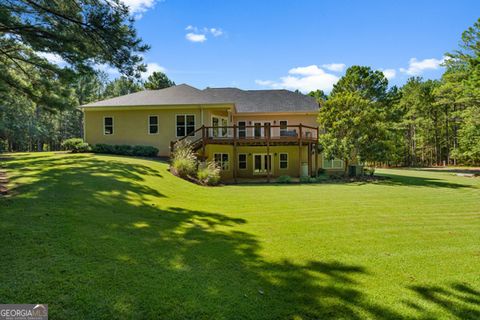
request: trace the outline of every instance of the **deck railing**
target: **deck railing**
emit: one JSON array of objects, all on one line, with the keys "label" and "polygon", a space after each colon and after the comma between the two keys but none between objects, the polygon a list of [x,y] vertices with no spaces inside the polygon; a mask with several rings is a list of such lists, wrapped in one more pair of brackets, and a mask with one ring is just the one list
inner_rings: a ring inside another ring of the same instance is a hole
[{"label": "deck railing", "polygon": [[203,145],[214,142],[229,141],[233,143],[246,143],[249,141],[262,142],[298,142],[299,144],[318,141],[319,131],[318,127],[315,127],[301,124],[295,125],[271,125],[267,123],[260,125],[249,125],[241,126],[237,125],[227,126],[201,126],[189,134],[171,143],[171,149],[173,152],[174,144],[179,141],[187,140],[193,143],[198,143],[202,142]]}]

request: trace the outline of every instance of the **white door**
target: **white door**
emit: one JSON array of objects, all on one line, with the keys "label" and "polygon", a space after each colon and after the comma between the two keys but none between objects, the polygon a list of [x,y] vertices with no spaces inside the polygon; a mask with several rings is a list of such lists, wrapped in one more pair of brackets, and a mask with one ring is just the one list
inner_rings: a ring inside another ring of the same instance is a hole
[{"label": "white door", "polygon": [[212,133],[213,137],[226,137],[228,131],[226,127],[228,126],[228,121],[226,117],[214,116],[212,116]]},{"label": "white door", "polygon": [[265,137],[267,133],[266,130],[266,126],[271,125],[271,123],[269,122],[254,122],[254,137],[256,138]]}]

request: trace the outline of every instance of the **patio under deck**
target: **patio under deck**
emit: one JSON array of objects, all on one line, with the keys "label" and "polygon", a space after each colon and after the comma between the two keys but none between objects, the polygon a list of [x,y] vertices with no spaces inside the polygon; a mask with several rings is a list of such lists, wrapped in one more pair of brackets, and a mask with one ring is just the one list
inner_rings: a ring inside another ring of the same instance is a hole
[{"label": "patio under deck", "polygon": [[[318,127],[307,126],[302,124],[296,125],[270,125],[269,123],[259,126],[239,126],[235,125],[231,126],[203,126],[192,132],[187,136],[171,142],[171,152],[173,152],[175,147],[176,142],[184,140],[190,141],[195,151],[201,150],[199,157],[205,159],[206,155],[205,149],[207,144],[229,145],[233,145],[233,177],[236,184],[237,181],[236,166],[237,146],[265,146],[267,156],[270,155],[270,146],[293,145],[298,145],[299,149],[299,158],[301,160],[302,148],[307,147],[308,174],[311,176],[313,172],[317,173],[318,167],[318,141],[319,131]],[[302,172],[301,165],[302,161],[298,161],[299,163],[298,171],[300,177]],[[270,172],[268,171],[266,177],[267,181],[270,181]],[[315,158],[312,162],[312,154]]]}]

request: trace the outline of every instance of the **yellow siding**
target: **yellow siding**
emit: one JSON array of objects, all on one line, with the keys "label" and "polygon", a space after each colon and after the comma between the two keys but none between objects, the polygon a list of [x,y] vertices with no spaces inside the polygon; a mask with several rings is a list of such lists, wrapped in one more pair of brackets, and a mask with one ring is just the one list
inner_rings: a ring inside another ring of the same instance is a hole
[{"label": "yellow siding", "polygon": [[[215,153],[228,153],[230,162],[229,171],[221,171],[222,179],[232,179],[234,164],[237,168],[237,177],[246,178],[260,177],[263,175],[257,175],[253,173],[253,162],[254,154],[266,154],[266,147],[262,146],[237,146],[237,156],[235,160],[233,158],[233,146],[229,145],[216,145],[210,144],[206,146],[207,160],[213,160]],[[298,177],[300,173],[299,168],[299,146],[273,146],[269,148],[272,156],[273,171],[271,176],[277,177],[283,175],[288,175],[294,177]],[[247,169],[238,169],[238,154],[247,154]],[[288,153],[288,169],[280,169],[280,153]],[[301,149],[301,162],[307,163],[307,147],[303,146]],[[319,166],[322,164],[319,160]],[[314,166],[314,162],[312,162],[312,167]]]},{"label": "yellow siding", "polygon": [[[195,122],[196,128],[202,127],[202,117],[203,123],[210,124],[211,114],[212,110],[205,107],[195,106],[180,108],[168,108],[164,106],[160,108],[155,108],[143,109],[135,108],[126,109],[119,108],[111,110],[105,109],[98,110],[86,109],[84,113],[85,129],[85,139],[90,145],[99,144],[116,144],[139,145],[146,145],[153,146],[159,149],[159,156],[169,156],[169,151],[170,142],[179,139],[176,136],[176,115],[181,114],[191,114],[195,115]],[[149,134],[148,129],[148,117],[151,115],[159,115],[159,134]],[[103,118],[113,116],[114,124],[114,135],[104,135],[103,130]],[[227,105],[221,110],[216,110],[213,112],[227,114],[226,110],[232,107]]]}]

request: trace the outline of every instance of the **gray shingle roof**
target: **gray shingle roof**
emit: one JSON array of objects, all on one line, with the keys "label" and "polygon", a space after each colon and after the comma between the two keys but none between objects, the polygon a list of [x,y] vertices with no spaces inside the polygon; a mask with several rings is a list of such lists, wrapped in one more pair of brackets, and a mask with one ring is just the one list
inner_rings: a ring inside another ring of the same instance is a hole
[{"label": "gray shingle roof", "polygon": [[81,106],[85,108],[107,107],[148,106],[175,105],[206,104],[213,104],[230,103],[235,105],[237,112],[241,113],[246,112],[314,112],[318,110],[318,105],[313,97],[308,96],[286,90],[243,90],[235,88],[208,88],[204,90],[200,90],[185,84],[183,84],[160,90],[146,90]]},{"label": "gray shingle roof", "polygon": [[247,112],[313,112],[317,111],[319,106],[313,97],[286,90],[243,90],[235,88],[208,88],[202,91],[207,93],[219,101],[232,101],[235,105],[238,113]]}]

